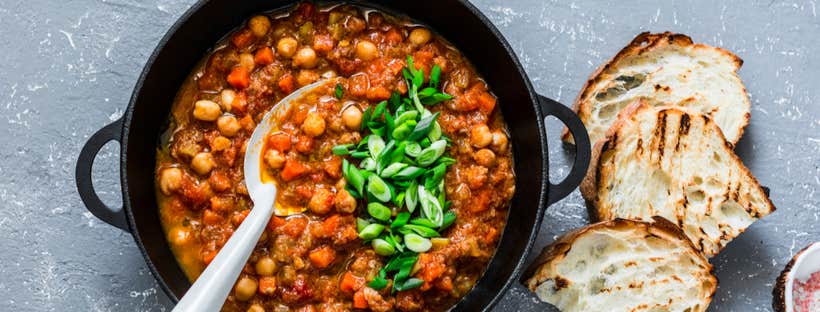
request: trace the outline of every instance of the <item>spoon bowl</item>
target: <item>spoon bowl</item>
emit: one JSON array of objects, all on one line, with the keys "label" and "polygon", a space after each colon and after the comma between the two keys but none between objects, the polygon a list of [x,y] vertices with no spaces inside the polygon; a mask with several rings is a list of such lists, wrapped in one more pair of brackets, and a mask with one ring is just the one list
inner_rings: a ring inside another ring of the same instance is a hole
[{"label": "spoon bowl", "polygon": [[275,121],[280,114],[286,112],[292,103],[301,98],[304,94],[335,81],[331,79],[325,79],[300,88],[284,98],[268,111],[258,124],[248,141],[244,159],[243,168],[246,186],[254,205],[249,214],[218,253],[214,259],[197,279],[172,311],[193,311],[200,312],[220,311],[225,300],[270,219],[271,215],[284,216],[300,212],[281,208],[275,204],[277,189],[273,182],[266,183],[262,178],[261,157],[265,139],[270,131],[276,129]]}]

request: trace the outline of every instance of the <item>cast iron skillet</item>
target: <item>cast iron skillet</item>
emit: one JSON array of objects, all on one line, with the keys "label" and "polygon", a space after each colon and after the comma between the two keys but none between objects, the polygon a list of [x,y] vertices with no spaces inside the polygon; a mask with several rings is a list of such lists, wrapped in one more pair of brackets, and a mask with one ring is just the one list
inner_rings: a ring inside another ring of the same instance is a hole
[{"label": "cast iron skillet", "polygon": [[[504,116],[508,124],[514,153],[516,178],[516,192],[512,200],[507,223],[498,248],[487,269],[474,288],[452,309],[471,311],[489,310],[510,286],[522,287],[518,281],[527,255],[533,245],[546,207],[566,196],[578,186],[589,164],[590,146],[586,130],[577,116],[566,106],[535,93],[527,76],[507,42],[485,16],[464,0],[427,0],[405,1],[374,0],[349,2],[406,15],[430,26],[460,49],[475,66],[497,96]],[[193,67],[219,39],[255,13],[279,9],[293,5],[294,1],[261,1],[201,0],[180,17],[163,38],[149,59],[135,87],[127,109],[122,118],[104,127],[92,135],[81,151],[76,168],[76,182],[81,197],[88,210],[102,220],[132,234],[149,267],[163,289],[175,301],[181,297],[190,285],[171,252],[161,227],[154,187],[155,152],[159,136],[165,124],[176,93]],[[120,164],[123,205],[121,209],[106,206],[95,193],[91,180],[91,169],[96,154],[103,145],[114,139],[121,144]],[[569,175],[561,183],[553,184],[548,181],[548,151],[544,120],[545,116],[555,116],[568,126],[575,138],[576,150],[574,165]]]}]

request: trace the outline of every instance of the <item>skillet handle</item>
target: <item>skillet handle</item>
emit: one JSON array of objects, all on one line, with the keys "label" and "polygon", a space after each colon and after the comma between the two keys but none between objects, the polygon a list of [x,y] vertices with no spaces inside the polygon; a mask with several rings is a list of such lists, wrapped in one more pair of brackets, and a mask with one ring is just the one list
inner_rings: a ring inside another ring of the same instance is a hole
[{"label": "skillet handle", "polygon": [[578,187],[586,174],[590,162],[591,154],[591,147],[589,137],[586,129],[577,115],[569,108],[560,103],[538,94],[538,99],[544,116],[541,117],[552,116],[557,117],[560,121],[566,125],[575,140],[576,153],[572,168],[568,176],[562,181],[557,184],[549,183],[547,205],[550,205],[565,197]]},{"label": "skillet handle", "polygon": [[92,178],[92,168],[96,155],[103,146],[110,141],[115,140],[121,143],[122,117],[119,120],[107,125],[92,135],[85,144],[81,151],[76,165],[75,178],[76,184],[81,198],[86,207],[94,216],[107,223],[127,232],[130,232],[126,219],[124,209],[114,209],[106,205],[101,201],[93,187]]}]

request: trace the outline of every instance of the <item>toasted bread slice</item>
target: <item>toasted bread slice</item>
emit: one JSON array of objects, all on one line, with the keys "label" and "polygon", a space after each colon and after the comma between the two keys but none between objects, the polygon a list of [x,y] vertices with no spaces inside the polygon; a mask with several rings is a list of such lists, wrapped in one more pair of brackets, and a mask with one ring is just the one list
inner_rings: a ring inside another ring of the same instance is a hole
[{"label": "toasted bread slice", "polygon": [[697,312],[706,310],[716,289],[717,279],[712,273],[712,267],[704,257],[675,225],[662,218],[649,222],[619,219],[593,224],[564,235],[544,250],[530,270],[531,275],[525,283],[540,299],[552,304],[564,312],[587,311],[682,311]]},{"label": "toasted bread slice", "polygon": [[606,139],[599,141],[593,149],[591,165],[581,185],[581,192],[589,206],[591,220],[608,220],[620,218],[649,220],[654,216],[661,216],[680,226],[693,243],[708,257],[714,256],[728,243],[758,219],[771,213],[775,208],[755,178],[735,154],[716,124],[703,115],[674,107],[654,107],[640,101],[626,108],[612,127]]},{"label": "toasted bread slice", "polygon": [[[584,85],[574,103],[574,109],[588,130],[591,142],[594,143],[603,138],[621,110],[637,99],[644,98],[651,104],[685,106],[708,116],[717,123],[728,140],[733,144],[739,140],[750,118],[750,101],[743,84],[736,72],[742,66],[742,60],[727,50],[702,44],[695,44],[685,35],[666,32],[659,34],[641,33],[612,59],[595,71]],[[572,144],[572,137],[565,128],[563,139]]]}]

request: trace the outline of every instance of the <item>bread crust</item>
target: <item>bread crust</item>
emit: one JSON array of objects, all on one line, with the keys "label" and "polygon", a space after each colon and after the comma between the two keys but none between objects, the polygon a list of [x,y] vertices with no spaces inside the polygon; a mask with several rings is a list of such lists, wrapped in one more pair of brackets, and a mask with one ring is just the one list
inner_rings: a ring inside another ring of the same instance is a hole
[{"label": "bread crust", "polygon": [[524,285],[534,292],[538,285],[543,282],[539,277],[539,271],[554,263],[563,259],[571,249],[574,242],[584,235],[602,229],[633,229],[634,231],[664,238],[668,241],[677,242],[684,245],[698,261],[698,265],[702,266],[709,272],[708,276],[711,286],[707,291],[709,295],[706,303],[711,301],[716,291],[718,279],[714,274],[714,268],[678,226],[661,217],[653,217],[651,222],[616,218],[612,220],[595,223],[572,231],[563,235],[550,245],[544,248],[542,252],[524,273],[527,278]]},{"label": "bread crust", "polygon": [[[734,69],[735,73],[739,70],[743,63],[742,59],[728,50],[721,48],[693,42],[691,38],[684,34],[670,32],[666,32],[654,34],[649,32],[643,32],[637,35],[632,41],[619,51],[616,55],[596,69],[585,82],[579,93],[574,100],[572,108],[586,126],[588,122],[590,111],[590,104],[588,100],[592,95],[593,90],[592,86],[603,80],[602,74],[619,65],[621,61],[630,56],[643,54],[653,50],[662,48],[667,46],[676,45],[683,47],[691,47],[695,49],[709,49],[717,52],[730,58],[736,67]],[[736,139],[731,142],[735,145],[741,137],[750,120],[750,114],[746,113],[743,117],[743,123],[740,128]],[[567,127],[564,127],[561,137],[564,142],[574,144],[572,136]],[[746,104],[750,105],[751,101],[746,90],[745,85],[741,84]]]},{"label": "bread crust", "polygon": [[[592,151],[590,166],[581,183],[580,190],[582,196],[586,202],[590,220],[599,221],[608,220],[614,218],[610,212],[604,209],[602,201],[599,195],[603,187],[600,180],[601,176],[601,159],[603,154],[617,147],[618,135],[623,128],[632,122],[631,118],[645,110],[656,110],[659,114],[664,113],[687,114],[696,118],[704,118],[706,126],[713,123],[709,117],[677,106],[654,107],[643,100],[637,100],[625,108],[618,116],[617,120],[608,131],[605,138],[596,143]],[[749,177],[754,188],[765,194],[759,182],[736,154],[732,150],[732,144],[724,139],[721,129],[714,124],[715,129],[730,152],[731,162],[736,163],[744,175]],[[769,197],[765,196],[765,201],[771,209],[769,213],[774,212],[776,208]],[[720,246],[721,250],[726,246]]]}]

